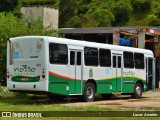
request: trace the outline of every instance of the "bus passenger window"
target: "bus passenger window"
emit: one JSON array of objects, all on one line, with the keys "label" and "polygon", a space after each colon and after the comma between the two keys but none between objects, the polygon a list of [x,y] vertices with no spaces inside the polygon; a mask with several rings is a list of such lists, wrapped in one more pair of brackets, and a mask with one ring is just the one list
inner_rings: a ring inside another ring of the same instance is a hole
[{"label": "bus passenger window", "polygon": [[124,63],[124,67],[127,68],[134,68],[133,55],[133,53],[131,52],[125,52],[123,53]]},{"label": "bus passenger window", "polygon": [[77,52],[77,65],[81,65],[81,52]]},{"label": "bus passenger window", "polygon": [[84,49],[84,53],[85,65],[88,66],[98,66],[98,49],[97,48],[85,47]]},{"label": "bus passenger window", "polygon": [[110,67],[111,65],[111,54],[110,50],[104,49],[100,49],[99,52],[99,56],[100,66],[105,67]]},{"label": "bus passenger window", "polygon": [[138,69],[144,69],[144,54],[140,53],[134,53],[134,58],[135,68]]},{"label": "bus passenger window", "polygon": [[70,65],[75,65],[75,52],[74,51],[70,51]]},{"label": "bus passenger window", "polygon": [[118,56],[118,68],[121,68],[121,56]]},{"label": "bus passenger window", "polygon": [[49,59],[51,64],[67,64],[68,62],[68,50],[67,45],[54,43],[50,43],[49,46]]},{"label": "bus passenger window", "polygon": [[116,60],[116,56],[113,56],[113,68],[116,68],[117,65],[115,64],[117,63]]}]

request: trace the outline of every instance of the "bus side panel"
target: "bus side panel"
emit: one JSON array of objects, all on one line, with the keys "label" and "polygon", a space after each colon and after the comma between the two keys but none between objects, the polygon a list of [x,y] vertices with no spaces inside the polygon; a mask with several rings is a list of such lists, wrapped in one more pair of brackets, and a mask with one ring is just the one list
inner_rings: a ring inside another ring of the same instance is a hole
[{"label": "bus side panel", "polygon": [[[69,83],[59,83],[57,82],[53,83],[53,82],[49,84],[49,92],[50,92],[54,94],[67,95],[69,94],[69,89],[68,91],[69,87]],[[54,79],[56,78],[51,75],[49,75],[50,77],[50,79]]]},{"label": "bus side panel", "polygon": [[84,73],[83,71],[85,81],[86,80],[90,80],[88,79],[93,80],[96,82],[97,89],[96,93],[101,93],[99,94],[108,93],[112,93],[112,90],[113,86],[112,86],[114,81],[113,80],[111,74],[112,76],[112,72],[111,68],[101,67],[102,68],[98,67],[94,67],[86,66],[84,68]]},{"label": "bus side panel", "polygon": [[137,70],[133,69],[124,69],[123,73],[123,77],[122,84],[123,82],[122,89],[122,93],[133,93],[134,91],[134,87],[138,80],[142,81],[142,83],[145,83],[145,70],[141,69],[135,69]]},{"label": "bus side panel", "polygon": [[67,95],[69,94],[69,76],[68,78],[69,74],[69,67],[66,65],[49,65],[49,89],[48,87],[49,91],[50,92],[54,94]]},{"label": "bus side panel", "polygon": [[[112,87],[112,82],[111,81],[113,80],[105,80],[97,82],[97,93],[101,93],[99,94],[105,93],[103,94],[108,93],[112,93],[111,89]],[[107,81],[107,82],[106,83],[106,81]]]}]

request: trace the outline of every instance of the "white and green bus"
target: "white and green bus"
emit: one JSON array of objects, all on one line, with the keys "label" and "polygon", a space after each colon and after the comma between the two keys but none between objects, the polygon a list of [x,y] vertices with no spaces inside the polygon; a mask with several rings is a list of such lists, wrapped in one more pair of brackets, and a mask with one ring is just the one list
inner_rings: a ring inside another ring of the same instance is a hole
[{"label": "white and green bus", "polygon": [[7,48],[7,86],[10,91],[26,92],[31,93],[46,93],[55,95],[68,96],[74,95],[82,97],[84,101],[93,101],[95,98],[95,94],[101,94],[103,98],[108,98],[115,94],[129,94],[133,97],[137,99],[141,98],[142,92],[155,89],[155,62],[153,53],[149,50],[120,46],[105,44],[82,41],[61,38],[42,36],[24,36],[22,37],[17,37],[8,39]]}]

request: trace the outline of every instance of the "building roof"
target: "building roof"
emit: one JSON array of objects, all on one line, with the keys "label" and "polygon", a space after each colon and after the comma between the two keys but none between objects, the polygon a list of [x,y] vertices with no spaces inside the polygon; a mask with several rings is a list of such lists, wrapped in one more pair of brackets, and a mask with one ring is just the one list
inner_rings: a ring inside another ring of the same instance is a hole
[{"label": "building roof", "polygon": [[[139,27],[130,27],[126,26],[128,27],[106,27],[90,28],[60,28],[59,31],[60,34],[111,34],[115,31],[118,30],[125,31],[135,34],[138,32],[138,28],[141,28]],[[158,30],[159,32],[160,28],[160,27],[146,27],[154,30]],[[144,28],[143,26],[142,28]]]},{"label": "building roof", "polygon": [[114,31],[118,30],[122,30],[134,33],[138,32],[136,31],[138,27],[99,27],[97,28],[61,28],[59,29],[59,33],[64,34],[107,34],[111,33],[111,35]]},{"label": "building roof", "polygon": [[59,33],[64,34],[92,34],[103,33],[101,34],[105,33],[103,34],[109,33],[113,33],[114,29],[113,31],[113,28],[109,27],[101,27],[103,28],[99,27],[101,28],[63,28],[59,29]]}]

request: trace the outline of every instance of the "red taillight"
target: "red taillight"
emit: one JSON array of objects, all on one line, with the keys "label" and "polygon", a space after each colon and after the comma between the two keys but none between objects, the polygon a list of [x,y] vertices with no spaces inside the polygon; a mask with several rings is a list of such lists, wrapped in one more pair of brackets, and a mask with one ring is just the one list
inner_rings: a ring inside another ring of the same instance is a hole
[{"label": "red taillight", "polygon": [[45,77],[45,75],[42,75],[43,80]]},{"label": "red taillight", "polygon": [[43,68],[42,75],[42,79],[46,78],[45,77],[44,73],[45,74],[44,69]]}]

